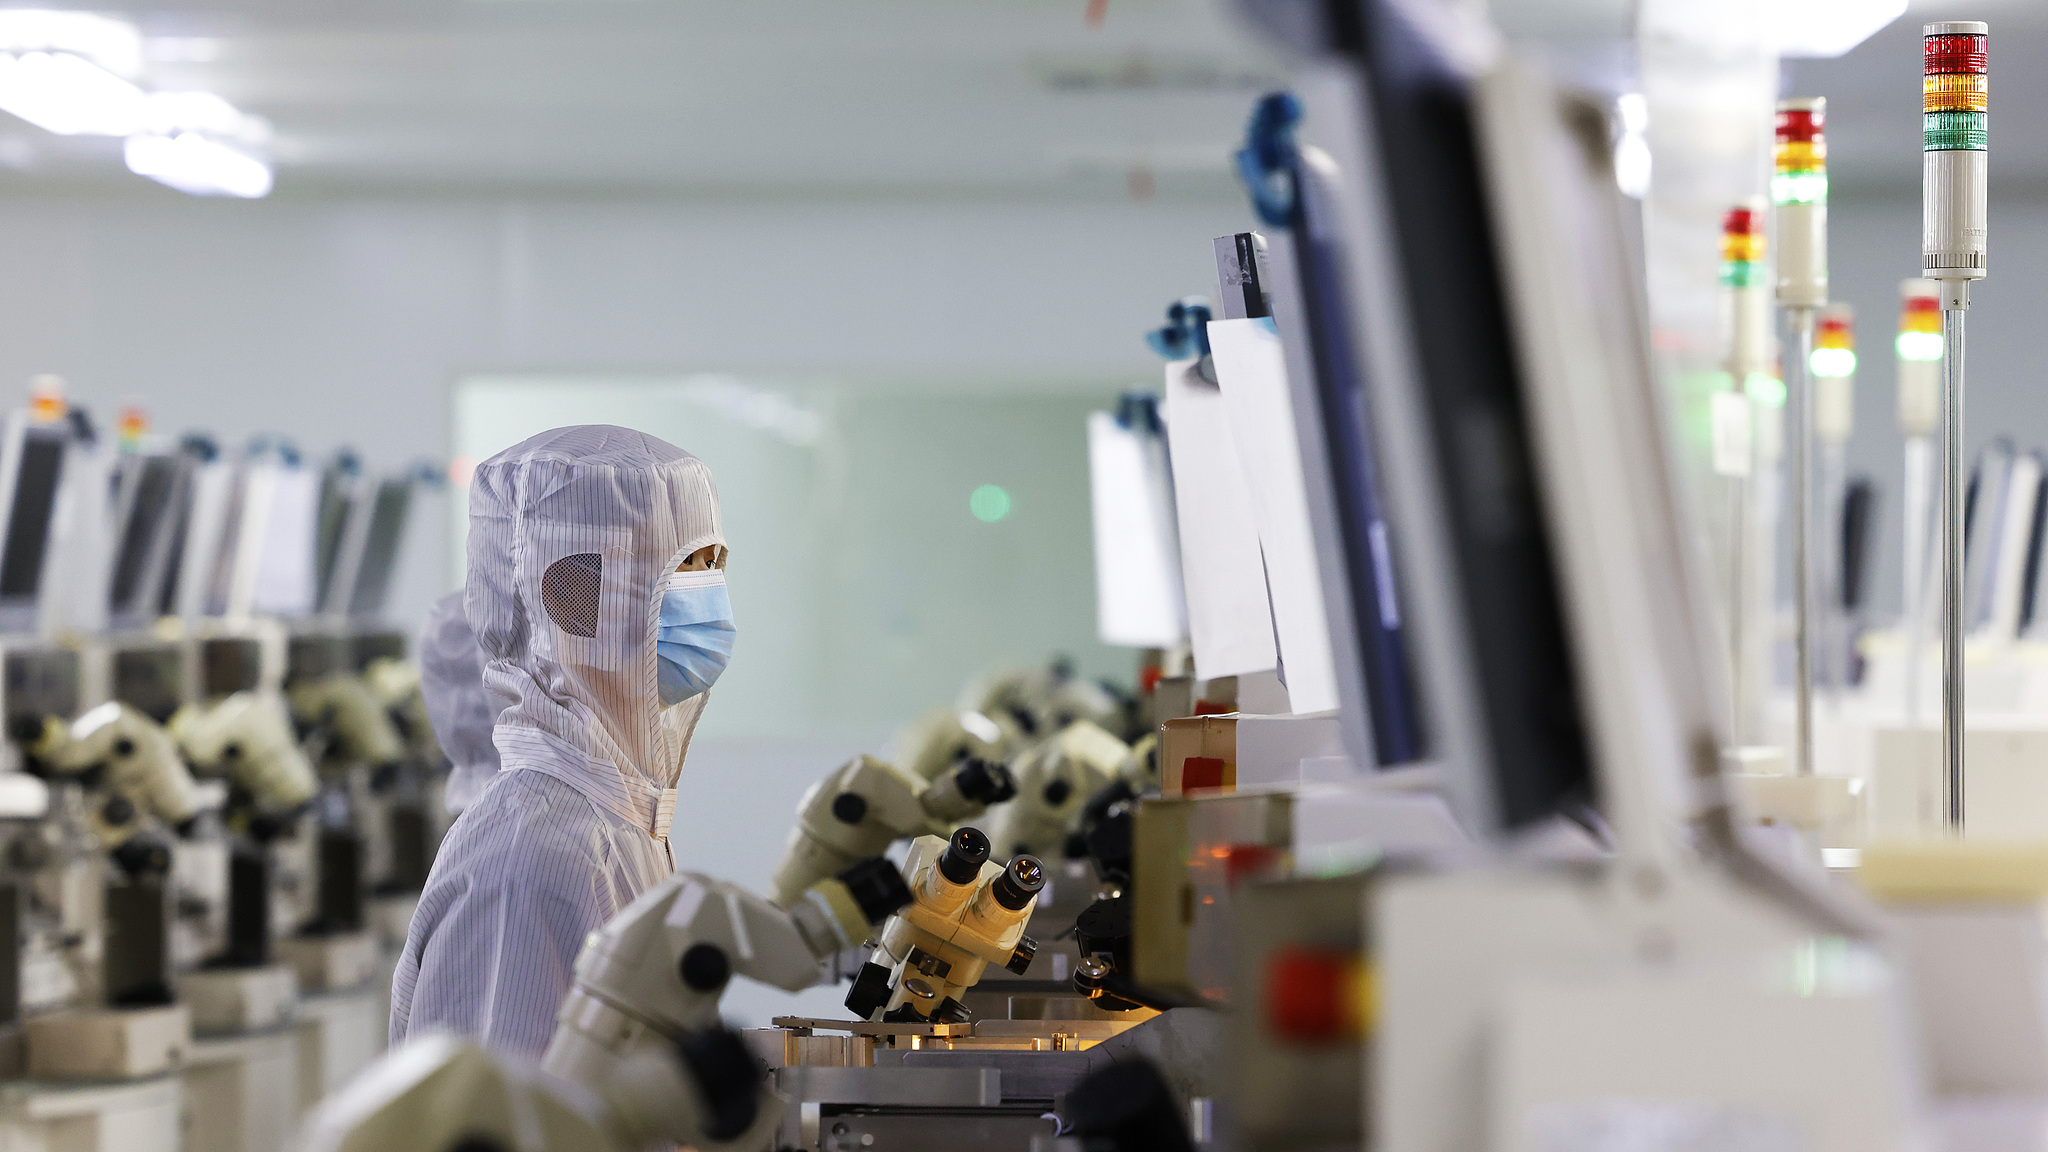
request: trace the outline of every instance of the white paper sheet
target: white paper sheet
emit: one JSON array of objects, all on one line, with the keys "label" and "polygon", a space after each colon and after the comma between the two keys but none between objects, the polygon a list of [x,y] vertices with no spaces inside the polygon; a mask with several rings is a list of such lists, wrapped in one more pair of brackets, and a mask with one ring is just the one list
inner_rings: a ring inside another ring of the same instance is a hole
[{"label": "white paper sheet", "polygon": [[1300,452],[1282,346],[1270,319],[1254,318],[1210,322],[1209,335],[1229,428],[1252,500],[1290,703],[1295,712],[1320,712],[1339,708],[1339,697]]},{"label": "white paper sheet", "polygon": [[1151,648],[1174,647],[1187,639],[1186,610],[1181,578],[1179,545],[1165,443],[1158,433],[1120,427],[1111,412],[1095,412],[1088,419],[1090,476],[1098,602],[1098,634],[1104,644]]},{"label": "white paper sheet", "polygon": [[1251,494],[1242,471],[1220,390],[1194,374],[1195,360],[1172,362],[1166,368],[1166,420],[1195,676],[1207,679],[1273,669],[1278,664],[1264,568]]}]

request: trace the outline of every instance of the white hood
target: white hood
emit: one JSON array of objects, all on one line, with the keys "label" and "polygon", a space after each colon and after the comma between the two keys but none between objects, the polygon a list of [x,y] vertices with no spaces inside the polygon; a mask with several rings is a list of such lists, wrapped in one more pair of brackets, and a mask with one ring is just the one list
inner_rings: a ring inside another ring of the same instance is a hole
[{"label": "white hood", "polygon": [[652,831],[658,795],[673,784],[705,693],[661,715],[654,648],[660,601],[668,573],[698,548],[724,544],[716,490],[708,465],[686,452],[646,434],[612,426],[578,426],[542,433],[480,464],[471,485],[466,614],[487,661],[482,682],[501,704],[495,736],[505,769],[535,767],[566,779],[595,802]]},{"label": "white hood", "polygon": [[453,765],[445,800],[451,813],[464,810],[499,771],[500,758],[492,736],[500,706],[483,687],[484,656],[466,617],[465,592],[458,590],[434,602],[416,643],[421,674],[420,691],[436,740]]}]

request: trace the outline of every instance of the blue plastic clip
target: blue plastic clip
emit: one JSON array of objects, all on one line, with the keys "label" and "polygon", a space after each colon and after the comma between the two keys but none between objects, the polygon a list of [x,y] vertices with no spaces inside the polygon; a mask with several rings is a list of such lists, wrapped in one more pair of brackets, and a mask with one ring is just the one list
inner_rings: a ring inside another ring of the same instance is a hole
[{"label": "blue plastic clip", "polygon": [[1146,334],[1147,343],[1158,354],[1168,360],[1182,360],[1194,357],[1207,357],[1211,352],[1206,328],[1213,314],[1206,297],[1190,296],[1175,302],[1166,311],[1167,325]]},{"label": "blue plastic clip", "polygon": [[1263,96],[1255,106],[1246,131],[1246,145],[1235,154],[1236,168],[1250,195],[1255,212],[1266,226],[1288,227],[1298,200],[1297,171],[1300,153],[1296,133],[1302,117],[1301,103],[1291,92],[1279,91]]},{"label": "blue plastic clip", "polygon": [[1158,436],[1163,429],[1156,396],[1146,392],[1129,391],[1120,395],[1114,417],[1116,424],[1122,429]]}]

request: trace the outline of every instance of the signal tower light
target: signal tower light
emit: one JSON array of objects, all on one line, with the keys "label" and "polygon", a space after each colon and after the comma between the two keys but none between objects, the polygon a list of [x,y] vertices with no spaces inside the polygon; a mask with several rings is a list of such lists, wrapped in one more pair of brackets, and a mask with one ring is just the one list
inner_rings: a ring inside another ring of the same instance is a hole
[{"label": "signal tower light", "polygon": [[1988,25],[1982,22],[1954,21],[1925,24],[1923,35],[1923,275],[1937,283],[1943,320],[1942,642],[1943,646],[1943,817],[1950,834],[1961,835],[1964,811],[1964,729],[1963,635],[1964,489],[1962,474],[1964,373],[1964,325],[1971,281],[1985,277],[1988,263]]}]

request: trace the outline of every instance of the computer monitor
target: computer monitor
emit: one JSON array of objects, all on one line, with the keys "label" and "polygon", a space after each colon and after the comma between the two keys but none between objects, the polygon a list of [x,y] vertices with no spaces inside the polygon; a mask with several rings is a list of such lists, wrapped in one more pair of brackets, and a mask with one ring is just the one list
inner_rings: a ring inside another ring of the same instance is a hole
[{"label": "computer monitor", "polygon": [[356,514],[361,501],[360,463],[351,451],[339,451],[322,470],[320,482],[315,561],[316,585],[315,599],[323,611],[333,611],[336,577],[344,566],[343,557],[352,530],[357,529]]},{"label": "computer monitor", "polygon": [[0,529],[0,633],[27,633],[35,630],[54,517],[70,436],[66,425],[33,421],[23,412],[9,417],[0,431],[0,515],[4,515],[4,529]]},{"label": "computer monitor", "polygon": [[[1327,220],[1331,260],[1317,267],[1347,283],[1358,389],[1326,398],[1319,415],[1334,426],[1357,428],[1383,478],[1392,555],[1403,594],[1429,769],[1469,830],[1482,838],[1499,837],[1561,815],[1634,844],[1673,843],[1711,809],[1726,828],[1727,809],[1715,778],[1727,728],[1726,673],[1685,499],[1671,462],[1673,430],[1651,371],[1641,261],[1613,170],[1610,109],[1598,98],[1563,92],[1533,63],[1509,53],[1483,66],[1446,57],[1441,39],[1417,31],[1414,9],[1384,0],[1329,4],[1314,48],[1327,63],[1302,78],[1310,125],[1341,173]],[[1755,863],[1731,833],[1726,858]],[[1333,474],[1343,465],[1341,438],[1330,436]],[[1367,710],[1361,690],[1345,707]]]},{"label": "computer monitor", "polygon": [[164,573],[171,565],[190,495],[191,460],[179,452],[154,452],[128,455],[117,469],[114,546],[108,589],[109,622],[118,630],[146,626],[162,609]]},{"label": "computer monitor", "polygon": [[388,478],[378,484],[372,501],[346,609],[351,619],[368,620],[377,618],[384,610],[402,544],[411,501],[412,485],[408,479]]}]

